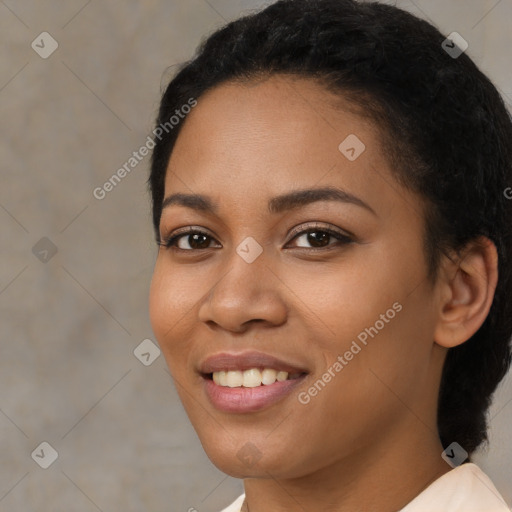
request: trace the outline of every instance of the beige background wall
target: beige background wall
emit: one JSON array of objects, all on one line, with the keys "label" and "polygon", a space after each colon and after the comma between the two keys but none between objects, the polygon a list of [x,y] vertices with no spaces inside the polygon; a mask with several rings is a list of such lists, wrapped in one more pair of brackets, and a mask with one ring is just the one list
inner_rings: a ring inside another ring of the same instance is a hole
[{"label": "beige background wall", "polygon": [[[218,511],[242,491],[241,482],[221,474],[206,458],[180,404],[162,356],[146,367],[132,353],[145,338],[153,339],[147,312],[147,295],[155,255],[145,183],[150,157],[146,157],[101,201],[92,196],[94,188],[102,185],[144,143],[151,129],[167,67],[190,57],[202,37],[246,9],[262,6],[262,0],[74,0],[70,1],[0,0],[0,163],[1,167],[0,212],[1,246],[0,285],[1,338],[0,377],[0,511],[125,511]],[[469,43],[468,52],[512,101],[512,70],[510,63],[512,0],[417,0],[396,3],[434,21],[446,35],[457,30]],[[512,434],[506,429],[512,422],[512,378],[499,391],[491,411],[491,448],[477,459],[512,505]],[[31,42],[45,30],[58,42],[58,49],[45,60],[31,48]],[[44,440],[54,447],[59,457],[48,469],[42,469],[30,455]]]}]

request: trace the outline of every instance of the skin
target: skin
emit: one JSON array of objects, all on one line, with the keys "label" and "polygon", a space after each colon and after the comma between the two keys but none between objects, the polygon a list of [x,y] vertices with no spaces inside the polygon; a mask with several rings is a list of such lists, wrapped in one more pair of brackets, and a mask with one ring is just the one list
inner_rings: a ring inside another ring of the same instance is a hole
[{"label": "skin", "polygon": [[[429,282],[423,245],[424,203],[420,197],[398,185],[381,148],[380,133],[372,122],[343,107],[343,102],[312,80],[277,76],[248,83],[227,83],[205,93],[185,121],[170,160],[165,183],[165,196],[176,192],[205,194],[220,204],[217,216],[174,204],[163,210],[160,229],[163,239],[181,227],[194,226],[210,236],[199,245],[185,235],[178,242],[181,252],[160,246],[150,290],[150,316],[153,329],[175,381],[182,402],[209,458],[221,470],[244,481],[246,500],[243,508],[252,512],[319,510],[337,512],[359,510],[389,512],[401,509],[434,480],[451,469],[441,457],[442,448],[436,428],[437,398],[442,368],[448,348],[464,342],[481,326],[490,308],[497,279],[496,247],[484,238],[481,245],[471,244],[461,257],[443,258],[436,283]],[[205,357],[224,351],[239,351],[252,348],[302,365],[310,372],[300,387],[275,405],[255,413],[236,414],[217,411],[207,398],[197,366]],[[267,200],[291,190],[328,185],[344,189],[368,204],[375,213],[354,204],[325,200],[278,214],[267,211]],[[397,301],[403,307],[307,405],[298,402],[297,393],[308,390],[365,329],[373,325]],[[309,229],[312,223],[354,235],[354,242],[343,244],[328,236],[322,248],[304,234],[289,236],[292,228]],[[337,147],[350,134],[356,134],[367,148],[355,161],[349,161]],[[236,253],[237,246],[249,235],[260,244],[264,252],[250,265]],[[260,458],[253,465],[236,456],[249,440],[255,447]]]}]

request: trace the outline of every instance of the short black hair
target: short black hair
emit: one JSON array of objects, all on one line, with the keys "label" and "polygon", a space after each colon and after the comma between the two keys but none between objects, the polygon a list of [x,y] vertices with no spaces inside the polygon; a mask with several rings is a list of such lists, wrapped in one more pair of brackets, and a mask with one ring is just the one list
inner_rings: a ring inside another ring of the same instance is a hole
[{"label": "short black hair", "polygon": [[[280,74],[318,80],[330,91],[358,106],[361,113],[372,118],[380,128],[383,146],[397,180],[424,198],[426,205],[424,243],[430,281],[434,284],[442,254],[459,254],[466,244],[485,235],[497,246],[499,279],[490,311],[481,328],[467,341],[449,350],[444,364],[438,402],[437,421],[440,439],[444,448],[455,440],[470,454],[487,438],[487,411],[496,388],[508,371],[511,361],[510,339],[512,334],[512,200],[507,200],[505,191],[512,185],[512,124],[510,115],[497,89],[465,53],[455,58],[446,51],[445,37],[436,27],[399,8],[375,2],[358,3],[354,0],[280,0],[262,10],[230,22],[203,41],[193,59],[181,65],[162,96],[156,126],[163,125],[182,105],[224,82],[243,82]],[[152,197],[153,224],[158,242],[166,171],[170,156],[183,122],[157,140],[152,156],[149,186]]]}]

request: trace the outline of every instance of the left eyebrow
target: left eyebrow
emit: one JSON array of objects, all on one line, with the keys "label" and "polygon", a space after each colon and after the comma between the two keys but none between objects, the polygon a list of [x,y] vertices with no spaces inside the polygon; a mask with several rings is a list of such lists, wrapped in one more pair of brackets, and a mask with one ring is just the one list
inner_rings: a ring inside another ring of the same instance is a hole
[{"label": "left eyebrow", "polygon": [[[299,208],[315,202],[324,201],[336,201],[356,205],[365,209],[377,216],[376,212],[365,202],[356,196],[342,189],[330,186],[327,187],[304,189],[294,191],[271,198],[268,202],[268,211],[273,214],[281,213],[290,210]],[[220,206],[209,197],[201,194],[193,194],[175,193],[165,198],[162,204],[162,210],[174,204],[211,214],[216,215]]]}]

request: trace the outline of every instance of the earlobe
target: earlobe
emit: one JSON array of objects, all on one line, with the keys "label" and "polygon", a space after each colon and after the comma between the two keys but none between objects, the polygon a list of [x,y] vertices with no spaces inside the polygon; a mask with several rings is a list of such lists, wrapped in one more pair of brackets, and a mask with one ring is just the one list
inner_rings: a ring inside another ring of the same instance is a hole
[{"label": "earlobe", "polygon": [[434,341],[439,345],[449,348],[462,344],[474,335],[484,322],[489,312],[493,300],[498,278],[498,259],[496,247],[492,241],[484,236],[468,244],[458,259],[454,261],[445,261],[445,270],[438,284],[441,288],[440,298],[438,305],[438,321],[435,331]]}]

